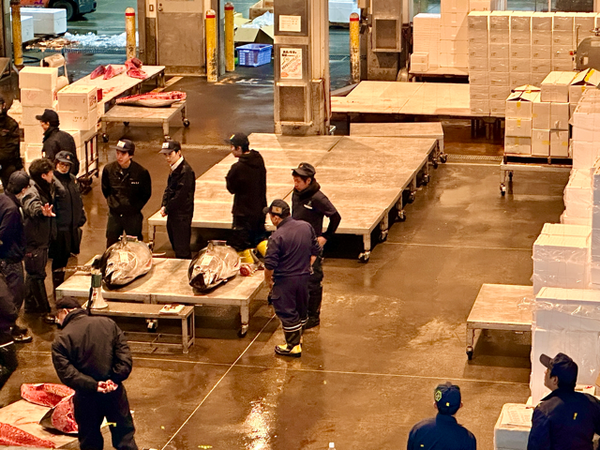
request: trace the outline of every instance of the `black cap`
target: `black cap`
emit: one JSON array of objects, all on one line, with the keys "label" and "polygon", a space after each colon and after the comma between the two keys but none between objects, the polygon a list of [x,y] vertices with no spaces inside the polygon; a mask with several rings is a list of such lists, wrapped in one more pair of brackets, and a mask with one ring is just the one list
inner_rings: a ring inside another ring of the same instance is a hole
[{"label": "black cap", "polygon": [[275,199],[269,207],[264,208],[263,213],[266,214],[268,213],[274,215],[284,218],[288,217],[290,214],[290,208],[288,204],[284,200],[280,199]]},{"label": "black cap", "polygon": [[163,154],[167,154],[172,152],[176,152],[181,150],[181,147],[179,142],[171,140],[170,140],[163,142],[161,149],[159,153]]},{"label": "black cap", "polygon": [[7,189],[14,194],[18,194],[25,188],[29,186],[30,182],[30,178],[28,174],[23,170],[19,170],[12,173],[9,178],[9,183]]},{"label": "black cap", "polygon": [[578,372],[578,366],[570,357],[563,353],[558,353],[553,359],[544,354],[540,355],[540,361],[544,366],[550,370],[551,376],[557,376],[560,384],[563,385],[571,385],[574,387],[576,383]]},{"label": "black cap", "polygon": [[247,135],[243,133],[237,133],[233,135],[225,142],[227,142],[236,147],[245,147],[249,146],[249,141]]},{"label": "black cap", "polygon": [[51,125],[58,126],[59,124],[59,117],[57,113],[53,110],[51,109],[45,109],[43,114],[41,115],[36,115],[35,118],[40,121],[49,123]]},{"label": "black cap", "polygon": [[128,154],[133,155],[135,151],[135,144],[130,140],[126,139],[123,139],[119,140],[114,148],[117,151],[130,153]]},{"label": "black cap", "polygon": [[63,297],[57,300],[56,302],[56,306],[57,310],[64,309],[72,309],[81,308],[81,306],[77,300],[73,297],[66,296],[68,297]]},{"label": "black cap", "polygon": [[292,174],[298,176],[313,178],[316,172],[315,167],[310,164],[305,162],[301,162],[298,166],[298,167],[292,170]]},{"label": "black cap", "polygon": [[55,155],[55,162],[60,162],[64,163],[73,164],[75,160],[74,156],[71,152],[62,150]]},{"label": "black cap", "polygon": [[449,415],[454,415],[460,407],[461,401],[461,395],[459,387],[447,381],[445,384],[441,384],[436,387],[434,391],[434,399],[440,414]]}]

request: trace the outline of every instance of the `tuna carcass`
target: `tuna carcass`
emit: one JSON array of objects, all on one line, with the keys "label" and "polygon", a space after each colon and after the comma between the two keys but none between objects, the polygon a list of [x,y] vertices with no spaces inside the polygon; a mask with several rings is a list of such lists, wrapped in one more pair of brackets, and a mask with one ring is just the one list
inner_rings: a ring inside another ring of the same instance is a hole
[{"label": "tuna carcass", "polygon": [[90,77],[92,80],[104,75],[104,74],[106,70],[105,66],[101,65],[99,66],[91,72]]},{"label": "tuna carcass", "polygon": [[56,446],[52,441],[39,438],[21,429],[11,425],[3,423],[0,423],[0,445],[9,446],[38,447],[36,448],[55,448]]},{"label": "tuna carcass", "polygon": [[199,252],[199,254],[191,261],[188,271],[188,278],[191,286],[201,291],[207,291],[221,284],[226,282],[231,278],[237,275],[240,269],[240,258],[236,251],[231,247],[226,245],[224,241],[209,241],[208,246]]},{"label": "tuna carcass", "polygon": [[186,93],[178,91],[172,91],[168,92],[139,94],[120,98],[116,100],[116,103],[122,105],[130,105],[150,107],[166,107],[172,105],[172,104],[186,99]]},{"label": "tuna carcass", "polygon": [[119,241],[108,248],[102,256],[100,264],[103,279],[109,289],[117,288],[123,286],[148,273],[152,266],[152,253],[146,243],[138,241],[137,237],[127,236],[122,236]]},{"label": "tuna carcass", "polygon": [[62,384],[46,383],[41,383],[37,384],[22,384],[20,389],[22,398],[31,403],[37,404],[42,406],[53,407],[55,406],[63,399],[74,394],[74,390]]},{"label": "tuna carcass", "polygon": [[125,67],[117,67],[112,65],[108,65],[104,73],[103,78],[104,80],[108,80],[113,78],[118,75],[119,75],[125,71]]}]

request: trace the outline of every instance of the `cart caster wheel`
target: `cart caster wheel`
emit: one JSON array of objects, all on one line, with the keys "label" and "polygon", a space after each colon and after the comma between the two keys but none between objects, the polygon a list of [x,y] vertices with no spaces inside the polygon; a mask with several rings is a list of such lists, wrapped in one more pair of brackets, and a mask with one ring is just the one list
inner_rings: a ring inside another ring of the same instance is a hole
[{"label": "cart caster wheel", "polygon": [[109,136],[106,134],[102,134],[102,139],[104,143],[108,143],[109,141]]},{"label": "cart caster wheel", "polygon": [[416,195],[415,191],[411,191],[408,197],[407,202],[411,204],[414,203]]},{"label": "cart caster wheel", "polygon": [[131,122],[123,122],[124,126],[128,127],[130,123]]},{"label": "cart caster wheel", "polygon": [[149,332],[156,332],[158,327],[158,321],[156,320],[148,320],[147,323],[147,328]]},{"label": "cart caster wheel", "polygon": [[247,331],[248,331],[247,327],[245,328],[241,328],[243,329],[238,330],[237,335],[239,338],[243,338],[247,335]]},{"label": "cart caster wheel", "polygon": [[400,222],[402,222],[406,221],[406,214],[404,210],[398,212],[397,220]]},{"label": "cart caster wheel", "polygon": [[432,160],[432,165],[434,169],[437,169],[438,167],[438,163],[435,159],[433,162]]},{"label": "cart caster wheel", "polygon": [[448,158],[448,155],[447,154],[443,154],[442,156],[441,154],[439,158],[441,163],[446,163]]},{"label": "cart caster wheel", "polygon": [[468,359],[470,362],[473,358],[473,350],[470,350],[466,352],[467,354]]},{"label": "cart caster wheel", "polygon": [[183,122],[184,127],[189,127],[190,125],[190,121],[188,119],[184,119]]},{"label": "cart caster wheel", "polygon": [[381,242],[383,242],[387,241],[388,235],[388,230],[384,231],[381,231],[379,238],[380,243]]},{"label": "cart caster wheel", "polygon": [[423,185],[427,185],[429,183],[430,179],[430,175],[428,174],[424,174],[422,179],[422,183]]},{"label": "cart caster wheel", "polygon": [[358,258],[361,263],[366,263],[369,261],[370,257],[370,251],[360,253]]},{"label": "cart caster wheel", "polygon": [[501,196],[505,196],[506,192],[506,187],[504,183],[503,182],[500,186],[500,190]]}]

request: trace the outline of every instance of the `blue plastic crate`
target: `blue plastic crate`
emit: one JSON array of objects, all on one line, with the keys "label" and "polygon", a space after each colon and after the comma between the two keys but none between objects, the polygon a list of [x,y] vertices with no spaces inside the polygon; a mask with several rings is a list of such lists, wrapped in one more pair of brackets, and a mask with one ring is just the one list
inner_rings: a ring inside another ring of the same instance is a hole
[{"label": "blue plastic crate", "polygon": [[255,67],[271,63],[272,45],[266,44],[249,44],[237,47],[239,65]]}]

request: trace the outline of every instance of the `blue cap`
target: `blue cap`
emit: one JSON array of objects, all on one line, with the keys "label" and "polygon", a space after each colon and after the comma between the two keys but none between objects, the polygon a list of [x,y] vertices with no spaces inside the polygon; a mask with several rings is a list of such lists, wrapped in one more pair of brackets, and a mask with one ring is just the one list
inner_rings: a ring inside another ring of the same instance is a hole
[{"label": "blue cap", "polygon": [[460,407],[461,401],[461,395],[459,387],[447,381],[445,384],[441,384],[436,387],[434,391],[434,399],[440,414],[449,415],[454,415]]}]

